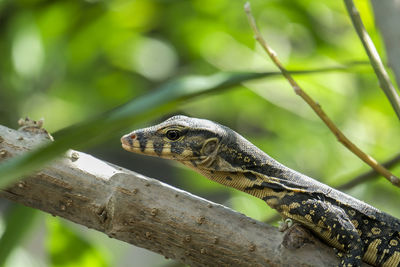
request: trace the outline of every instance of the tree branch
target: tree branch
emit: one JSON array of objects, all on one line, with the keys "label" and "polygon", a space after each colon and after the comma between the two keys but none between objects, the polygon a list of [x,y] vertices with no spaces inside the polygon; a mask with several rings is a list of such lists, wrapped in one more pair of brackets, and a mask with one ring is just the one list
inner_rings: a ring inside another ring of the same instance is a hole
[{"label": "tree branch", "polygon": [[277,56],[277,54],[271,49],[262,36],[257,26],[254,18],[251,12],[250,3],[246,1],[245,7],[245,11],[249,21],[250,26],[255,34],[255,38],[260,44],[276,66],[277,66],[294,90],[296,94],[300,96],[313,110],[327,126],[330,130],[337,138],[340,143],[341,143],[358,157],[383,176],[395,186],[400,187],[400,179],[380,164],[372,157],[364,152],[359,148],[344,135],[322,109],[320,105],[311,98],[299,85],[281,63]]},{"label": "tree branch", "polygon": [[[283,266],[332,266],[338,263],[333,250],[315,239],[312,244],[306,244],[300,249],[290,250],[280,245],[284,235],[275,228],[247,217],[221,205],[210,202],[155,180],[97,159],[84,153],[70,150],[64,157],[55,161],[42,170],[1,191],[0,196],[69,220],[104,233],[109,236],[155,252],[193,266]],[[42,135],[12,130],[0,125],[0,154],[2,159],[18,155],[29,150],[46,140]]]},{"label": "tree branch", "polygon": [[354,4],[353,0],[344,0],[345,5],[354,27],[364,47],[377,77],[379,81],[381,89],[383,90],[390,102],[393,108],[399,119],[400,119],[400,97],[393,85],[376,49],[362,22],[359,12]]},{"label": "tree branch", "polygon": [[[362,183],[375,179],[379,177],[379,173],[378,173],[374,170],[370,170],[368,171],[363,173],[355,177],[347,182],[336,187],[339,190],[348,190]],[[396,166],[400,161],[400,154],[397,154],[392,158],[382,163],[382,164],[385,168],[390,169]]]}]

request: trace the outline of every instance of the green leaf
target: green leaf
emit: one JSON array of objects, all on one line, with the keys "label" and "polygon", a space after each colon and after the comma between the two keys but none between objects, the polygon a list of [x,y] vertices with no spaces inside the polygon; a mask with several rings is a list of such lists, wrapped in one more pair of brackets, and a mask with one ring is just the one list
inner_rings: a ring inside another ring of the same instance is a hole
[{"label": "green leaf", "polygon": [[0,166],[0,187],[4,187],[11,182],[40,168],[47,162],[55,158],[70,148],[81,149],[105,140],[114,133],[129,128],[132,123],[143,121],[157,114],[170,110],[184,100],[206,93],[213,92],[240,84],[241,82],[270,75],[269,73],[220,73],[209,76],[186,77],[171,81],[153,92],[133,100],[119,107],[100,115],[63,129],[54,135],[55,141],[30,152],[24,154],[4,161]]},{"label": "green leaf", "polygon": [[[121,106],[109,111],[63,129],[54,135],[55,141],[45,145],[37,149],[14,158],[7,160],[0,165],[0,187],[3,187],[15,180],[38,169],[70,148],[81,149],[103,141],[110,137],[115,133],[129,128],[133,122],[137,123],[146,120],[155,115],[171,110],[183,101],[206,93],[216,92],[239,85],[243,82],[250,80],[272,76],[280,75],[280,72],[253,73],[238,73],[222,72],[209,76],[192,76],[175,79],[146,95],[134,99]],[[345,69],[340,67],[338,68],[328,68],[317,70],[294,71],[293,74],[301,74],[339,70]]]}]

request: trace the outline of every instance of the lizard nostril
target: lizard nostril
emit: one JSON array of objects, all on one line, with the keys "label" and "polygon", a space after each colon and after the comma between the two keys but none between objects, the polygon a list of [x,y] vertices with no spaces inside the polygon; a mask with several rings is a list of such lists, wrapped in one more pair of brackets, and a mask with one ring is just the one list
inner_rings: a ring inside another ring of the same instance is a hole
[{"label": "lizard nostril", "polygon": [[136,140],[137,136],[136,134],[128,134],[121,137],[121,143],[125,145],[132,146],[133,144],[133,140]]}]

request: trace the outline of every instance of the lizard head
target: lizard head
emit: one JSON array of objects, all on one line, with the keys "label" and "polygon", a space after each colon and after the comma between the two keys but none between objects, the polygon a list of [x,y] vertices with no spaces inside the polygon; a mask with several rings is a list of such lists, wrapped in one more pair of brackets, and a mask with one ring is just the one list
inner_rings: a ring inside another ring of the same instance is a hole
[{"label": "lizard head", "polygon": [[[150,127],[137,130],[125,135],[121,138],[122,146],[125,150],[136,153],[175,160],[191,168],[212,180],[243,190],[254,185],[254,181],[258,180],[256,173],[266,173],[264,180],[271,176],[271,182],[276,188],[277,178],[272,177],[280,177],[282,167],[270,157],[233,130],[227,127],[211,121],[183,116],[174,116],[159,124]],[[260,192],[259,188],[255,188],[255,193]]]},{"label": "lizard head", "polygon": [[[260,196],[263,188],[268,186],[274,190],[282,190],[291,186],[298,189],[298,184],[289,183],[287,177],[281,173],[288,172],[287,168],[277,162],[230,128],[208,120],[181,116],[174,116],[159,124],[150,127],[132,131],[121,138],[122,147],[126,150],[135,153],[175,160],[191,168],[212,180],[234,187],[242,191],[246,190],[253,195]],[[263,174],[262,179],[259,178],[259,174]],[[283,177],[281,182],[279,177]]]},{"label": "lizard head", "polygon": [[177,160],[183,163],[190,162],[193,164],[200,163],[208,158],[216,157],[222,140],[224,140],[227,133],[225,127],[211,121],[202,119],[192,118],[184,116],[174,116],[157,125],[146,128],[133,131],[125,135],[121,139],[122,147],[128,151],[153,156],[158,156],[164,158]]}]

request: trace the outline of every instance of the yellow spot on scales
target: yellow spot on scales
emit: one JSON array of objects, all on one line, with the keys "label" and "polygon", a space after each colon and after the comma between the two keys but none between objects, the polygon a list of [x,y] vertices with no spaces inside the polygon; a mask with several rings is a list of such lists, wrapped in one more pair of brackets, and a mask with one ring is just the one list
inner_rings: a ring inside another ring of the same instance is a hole
[{"label": "yellow spot on scales", "polygon": [[378,227],[373,227],[371,230],[372,234],[377,235],[379,235],[381,233],[381,229],[377,228]]},{"label": "yellow spot on scales", "polygon": [[353,216],[357,213],[353,210],[351,208],[349,211],[348,209],[348,214],[352,216]]}]

